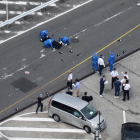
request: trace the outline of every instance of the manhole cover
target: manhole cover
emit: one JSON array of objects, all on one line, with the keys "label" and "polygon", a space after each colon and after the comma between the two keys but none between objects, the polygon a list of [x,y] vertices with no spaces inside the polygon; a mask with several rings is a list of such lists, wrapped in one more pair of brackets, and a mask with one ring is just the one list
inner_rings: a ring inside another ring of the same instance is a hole
[{"label": "manhole cover", "polygon": [[74,43],[78,43],[79,41],[80,40],[73,38],[75,39],[71,39],[71,42]]}]

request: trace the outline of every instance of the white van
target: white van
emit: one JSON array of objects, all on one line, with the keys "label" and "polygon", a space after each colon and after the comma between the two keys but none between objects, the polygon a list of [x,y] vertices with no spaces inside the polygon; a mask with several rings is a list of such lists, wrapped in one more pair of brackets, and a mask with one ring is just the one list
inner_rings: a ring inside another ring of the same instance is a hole
[{"label": "white van", "polygon": [[[48,106],[48,110],[49,116],[53,117],[56,122],[57,120],[57,122],[61,120],[63,122],[65,122],[75,126],[83,129],[88,133],[92,132],[93,133],[96,131],[94,130],[99,130],[99,114],[98,114],[96,109],[89,103],[85,101],[84,101],[79,98],[72,96],[69,95],[64,93],[56,93],[51,99]],[[105,118],[102,116],[100,116],[100,130],[103,130],[106,126]]]}]

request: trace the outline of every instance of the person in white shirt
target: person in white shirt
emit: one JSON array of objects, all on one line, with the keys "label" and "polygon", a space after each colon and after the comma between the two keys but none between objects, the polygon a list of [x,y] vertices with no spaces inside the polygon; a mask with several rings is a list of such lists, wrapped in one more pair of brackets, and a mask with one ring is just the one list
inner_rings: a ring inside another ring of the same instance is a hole
[{"label": "person in white shirt", "polygon": [[129,90],[131,87],[128,80],[127,79],[124,87],[124,98],[121,100],[125,101],[125,100],[126,94],[129,101]]},{"label": "person in white shirt", "polygon": [[124,75],[122,76],[126,76],[128,81],[129,79],[129,78],[126,71],[125,71],[121,73]]},{"label": "person in white shirt", "polygon": [[69,87],[72,91],[72,82],[73,76],[72,71],[69,71],[69,74],[67,83],[68,89]]},{"label": "person in white shirt", "polygon": [[101,77],[103,67],[105,67],[104,60],[103,59],[103,55],[100,55],[100,58],[98,60],[99,74]]},{"label": "person in white shirt", "polygon": [[122,86],[122,92],[124,92],[124,86],[126,82],[126,80],[128,80],[126,76],[123,76],[125,77],[121,80]]},{"label": "person in white shirt", "polygon": [[110,74],[112,78],[112,88],[113,90],[113,85],[116,80],[118,76],[118,71],[117,73],[116,68],[114,68],[112,72]]}]

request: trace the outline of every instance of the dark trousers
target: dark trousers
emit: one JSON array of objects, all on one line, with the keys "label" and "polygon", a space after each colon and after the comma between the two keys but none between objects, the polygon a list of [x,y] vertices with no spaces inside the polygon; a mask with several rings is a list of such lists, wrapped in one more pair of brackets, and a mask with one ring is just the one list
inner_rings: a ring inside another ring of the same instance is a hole
[{"label": "dark trousers", "polygon": [[41,105],[41,113],[43,110],[43,103],[38,103],[38,105],[36,111],[37,113],[39,108]]},{"label": "dark trousers", "polygon": [[124,93],[124,87],[122,83],[122,90]]},{"label": "dark trousers", "polygon": [[99,65],[99,73],[101,76],[102,72],[104,66],[103,65]]},{"label": "dark trousers", "polygon": [[100,86],[100,95],[102,95],[103,94],[104,86]]},{"label": "dark trousers", "polygon": [[112,88],[113,90],[114,82],[115,82],[117,77],[113,78],[112,76]]},{"label": "dark trousers", "polygon": [[115,96],[119,96],[120,88],[121,87],[115,87]]},{"label": "dark trousers", "polygon": [[126,94],[129,101],[129,90],[124,90],[124,96],[123,100],[125,100]]},{"label": "dark trousers", "polygon": [[70,87],[71,91],[72,89],[72,80],[67,82],[67,86]]}]

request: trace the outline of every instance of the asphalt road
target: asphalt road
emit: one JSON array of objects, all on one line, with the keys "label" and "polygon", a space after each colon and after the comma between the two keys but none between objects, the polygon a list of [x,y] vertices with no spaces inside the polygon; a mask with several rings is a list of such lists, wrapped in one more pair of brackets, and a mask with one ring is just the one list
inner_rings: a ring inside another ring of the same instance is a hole
[{"label": "asphalt road", "polygon": [[[64,73],[78,64],[93,54],[93,52],[97,52],[109,44],[110,44],[106,49],[102,50],[99,54],[104,54],[106,63],[110,50],[112,50],[116,56],[119,53],[122,57],[124,49],[127,53],[139,47],[139,37],[140,27],[138,27],[134,30],[128,34],[123,37],[119,42],[117,41],[111,45],[112,42],[129,31],[140,23],[140,19],[139,17],[140,13],[139,9],[139,5],[137,5],[140,1],[138,0],[133,1],[129,0],[120,0],[116,1],[108,0],[104,1],[100,0],[94,0],[80,7],[41,25],[27,32],[5,42],[0,45],[0,66],[1,84],[0,89],[1,93],[0,106],[0,119],[1,119],[15,112],[15,107],[20,109],[34,102],[41,92],[45,96],[46,92],[52,93],[66,85],[67,79],[68,74],[65,74],[60,77],[55,79],[57,77]],[[43,50],[43,45],[39,40],[39,32],[44,29],[48,30],[50,37],[53,33],[55,41],[60,37],[65,36],[70,37],[70,39],[76,38],[80,41],[77,43],[72,43],[72,41],[68,47],[62,47],[61,50],[64,54],[59,54],[59,49],[52,53],[52,49],[50,48]],[[74,79],[83,77],[85,75],[91,72],[91,59],[90,59],[78,66],[73,69]],[[27,81],[21,81],[21,88],[16,88],[12,86],[12,83],[18,80],[23,77],[30,82],[35,84],[34,88],[30,89],[25,94],[21,89],[23,88]],[[25,71],[29,71],[31,74],[25,74]],[[56,11],[61,9],[58,8],[52,8]],[[77,52],[81,54],[81,56],[77,56]],[[68,52],[73,49],[73,53]],[[61,63],[60,59],[65,60]],[[43,85],[47,85],[43,87]]]}]

